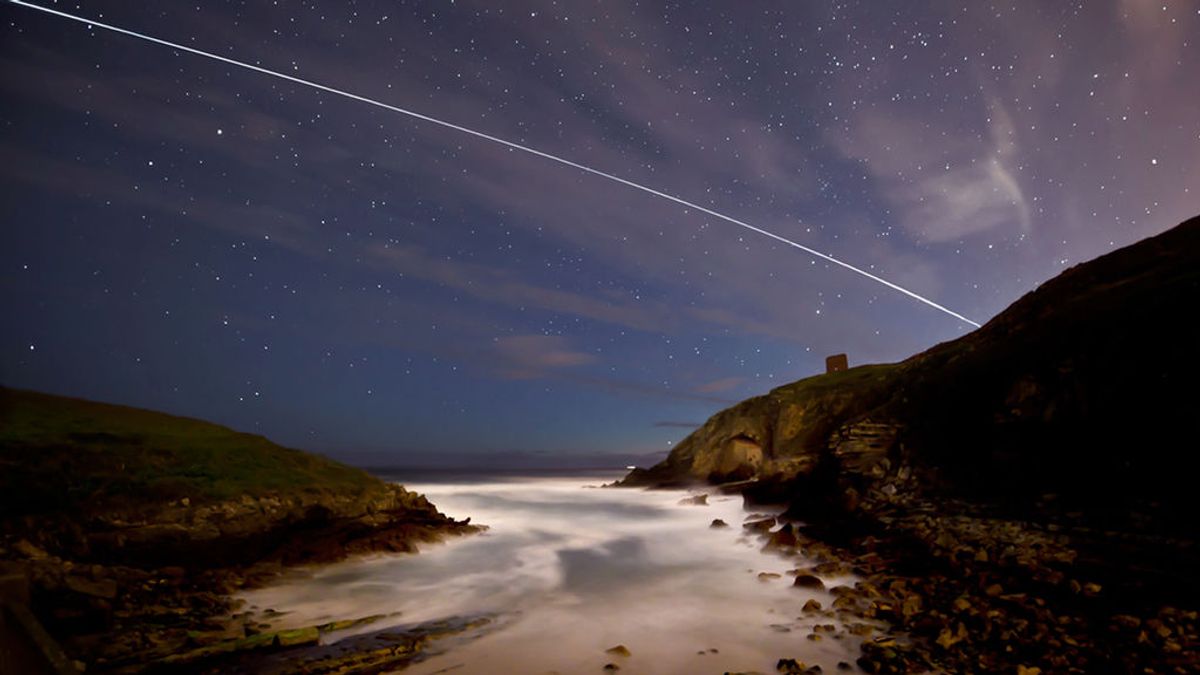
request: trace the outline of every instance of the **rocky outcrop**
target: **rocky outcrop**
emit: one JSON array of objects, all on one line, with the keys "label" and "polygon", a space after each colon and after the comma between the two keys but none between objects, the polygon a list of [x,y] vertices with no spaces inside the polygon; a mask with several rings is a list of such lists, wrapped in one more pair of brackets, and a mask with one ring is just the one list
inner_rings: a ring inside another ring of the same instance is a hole
[{"label": "rocky outcrop", "polygon": [[[233,614],[232,592],[264,583],[293,565],[333,562],[361,552],[414,552],[418,544],[481,529],[441,514],[425,497],[348,466],[208,423],[137,409],[0,388],[0,491],[12,498],[0,503],[0,579],[19,578],[29,591],[26,603],[50,634],[62,641],[67,655],[93,671],[137,672],[151,667],[170,673],[195,670],[182,662],[250,651],[294,648],[315,643],[321,628],[264,634],[261,622],[243,621]],[[379,652],[380,663],[400,663],[391,652]]]},{"label": "rocky outcrop", "polygon": [[[770,545],[782,535],[807,557],[853,569],[863,580],[852,590],[834,588],[836,617],[886,621],[895,631],[864,643],[858,665],[867,672],[1200,672],[1200,641],[1196,619],[1200,601],[1200,542],[1193,498],[1200,457],[1189,444],[1187,425],[1197,397],[1190,393],[1200,378],[1200,323],[1190,320],[1200,302],[1200,217],[1157,236],[1068,270],[1015,303],[979,330],[895,364],[864,366],[801,380],[721,411],[681,442],[662,464],[629,474],[624,485],[671,485],[695,481],[738,481],[722,488],[742,492],[749,501],[789,504],[785,517],[804,525],[772,533],[774,521],[748,524]],[[730,454],[736,439],[747,439],[761,450],[761,460]]]},{"label": "rocky outcrop", "polygon": [[411,550],[410,531],[419,528],[454,527],[455,523],[442,515],[422,496],[394,484],[380,490],[348,495],[313,493],[259,497],[248,496],[195,506],[181,501],[152,506],[141,512],[102,513],[83,523],[73,522],[70,526],[45,522],[28,536],[46,548],[72,553],[77,558],[142,565],[178,565],[194,568],[240,565],[273,558],[285,563],[333,561],[352,553],[370,550]]},{"label": "rocky outcrop", "polygon": [[811,474],[827,454],[832,436],[849,421],[863,415],[882,402],[893,385],[893,366],[865,366],[851,370],[803,380],[748,400],[715,415],[681,442],[663,463],[649,469],[635,469],[621,483],[626,486],[647,485],[669,486],[697,482],[719,483],[753,478],[782,480]]},{"label": "rocky outcrop", "polygon": [[0,558],[8,559],[7,570],[30,581],[30,605],[51,634],[61,639],[70,656],[92,669],[135,672],[155,664],[180,664],[192,658],[210,660],[223,654],[316,643],[316,631],[309,638],[293,631],[277,636],[260,634],[256,624],[232,620],[231,592],[265,583],[293,565],[336,561],[360,552],[414,552],[419,543],[477,531],[478,527],[443,516],[421,495],[390,484],[380,493],[349,495],[312,494],[227,500],[195,507],[181,503],[148,507],[145,511],[102,514],[85,523],[68,523],[52,517],[30,520],[19,534],[10,522],[9,538],[0,542]]},{"label": "rocky outcrop", "polygon": [[901,425],[874,422],[868,420],[845,425],[833,433],[830,438],[829,447],[832,456],[844,470],[855,473],[881,476],[883,471],[881,465],[895,445],[902,429]]}]

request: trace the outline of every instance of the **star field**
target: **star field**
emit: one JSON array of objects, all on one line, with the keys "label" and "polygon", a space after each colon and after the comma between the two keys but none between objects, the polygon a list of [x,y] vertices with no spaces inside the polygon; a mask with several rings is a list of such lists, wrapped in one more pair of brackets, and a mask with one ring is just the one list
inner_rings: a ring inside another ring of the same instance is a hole
[{"label": "star field", "polygon": [[[376,463],[622,464],[669,448],[691,425],[732,402],[822,370],[826,354],[848,351],[852,363],[902,359],[970,327],[847,271],[714,218],[553,163],[344,99],[5,3],[0,6],[0,140],[4,221],[0,252],[5,328],[0,334],[0,383],[205,418],[354,461]],[[54,7],[422,112],[595,167],[755,224],[906,286],[980,322],[1066,267],[1151,235],[1200,212],[1199,9],[1192,2],[960,3],[316,2],[281,1],[152,6],[57,3]]]}]

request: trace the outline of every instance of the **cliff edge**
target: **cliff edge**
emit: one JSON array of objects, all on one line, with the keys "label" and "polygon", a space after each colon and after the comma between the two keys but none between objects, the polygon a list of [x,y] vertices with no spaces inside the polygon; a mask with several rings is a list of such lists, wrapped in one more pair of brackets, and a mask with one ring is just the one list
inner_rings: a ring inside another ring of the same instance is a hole
[{"label": "cliff edge", "polygon": [[660,465],[631,472],[624,485],[666,485],[697,481],[788,480],[819,470],[869,473],[878,462],[901,455],[933,473],[944,488],[1008,494],[1066,490],[1084,496],[1153,492],[1164,495],[1191,482],[1198,461],[1185,446],[1200,368],[1196,357],[1200,325],[1190,319],[1200,305],[1200,218],[1194,218],[1166,232],[1067,270],[1028,294],[979,329],[895,364],[868,365],[800,380],[721,411],[682,441]]},{"label": "cliff edge", "polygon": [[[159,668],[178,672],[189,654],[201,660],[242,651],[301,644],[296,636],[262,635],[255,620],[233,615],[230,593],[268,581],[290,565],[332,562],[360,552],[415,552],[417,543],[478,531],[477,527],[446,517],[421,495],[326,458],[277,445],[260,436],[236,432],[212,423],[134,408],[10,389],[0,389],[0,572],[24,587],[18,594],[50,634],[59,639],[78,669],[130,672]],[[302,638],[316,642],[315,629]]]}]

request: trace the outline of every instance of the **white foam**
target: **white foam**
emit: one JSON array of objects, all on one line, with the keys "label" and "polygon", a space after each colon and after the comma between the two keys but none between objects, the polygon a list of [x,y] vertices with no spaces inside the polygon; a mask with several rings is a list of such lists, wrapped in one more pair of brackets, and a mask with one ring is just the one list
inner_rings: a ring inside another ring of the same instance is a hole
[{"label": "white foam", "polygon": [[[805,562],[760,552],[761,542],[745,535],[740,525],[745,515],[740,497],[710,495],[708,506],[680,505],[681,492],[583,488],[600,480],[545,478],[503,482],[413,485],[447,514],[491,526],[487,533],[427,547],[417,556],[382,556],[324,567],[308,578],[291,579],[244,595],[248,603],[285,612],[285,624],[295,626],[376,614],[401,614],[358,630],[485,613],[498,615],[500,628],[407,669],[412,673],[480,673],[599,672],[604,663],[616,662],[624,673],[688,673],[742,670],[773,672],[777,658],[792,657],[832,672],[838,660],[849,660],[853,646],[827,637],[819,643],[806,640],[811,624],[829,621],[802,617],[801,606],[811,597],[829,606],[832,599],[827,592],[794,589],[787,571]],[[631,649],[631,658],[606,655],[604,650],[619,644]],[[730,528],[710,529],[714,517],[728,521]],[[775,572],[782,577],[761,582],[758,572]]]}]

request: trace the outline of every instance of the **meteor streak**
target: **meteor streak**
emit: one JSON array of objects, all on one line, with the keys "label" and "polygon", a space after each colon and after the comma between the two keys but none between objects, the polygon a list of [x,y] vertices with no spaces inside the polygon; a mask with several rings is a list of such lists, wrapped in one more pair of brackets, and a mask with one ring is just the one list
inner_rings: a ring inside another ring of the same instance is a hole
[{"label": "meteor streak", "polygon": [[10,3],[73,21],[192,54],[367,104],[482,139],[574,168],[678,204],[728,222],[809,254],[819,259],[832,263],[876,282],[974,327],[980,327],[980,324],[950,309],[899,285],[856,266],[782,236],[735,218],[675,196],[612,174],[539,150],[420,113],[332,87],[145,34],[21,0],[8,0]]}]

